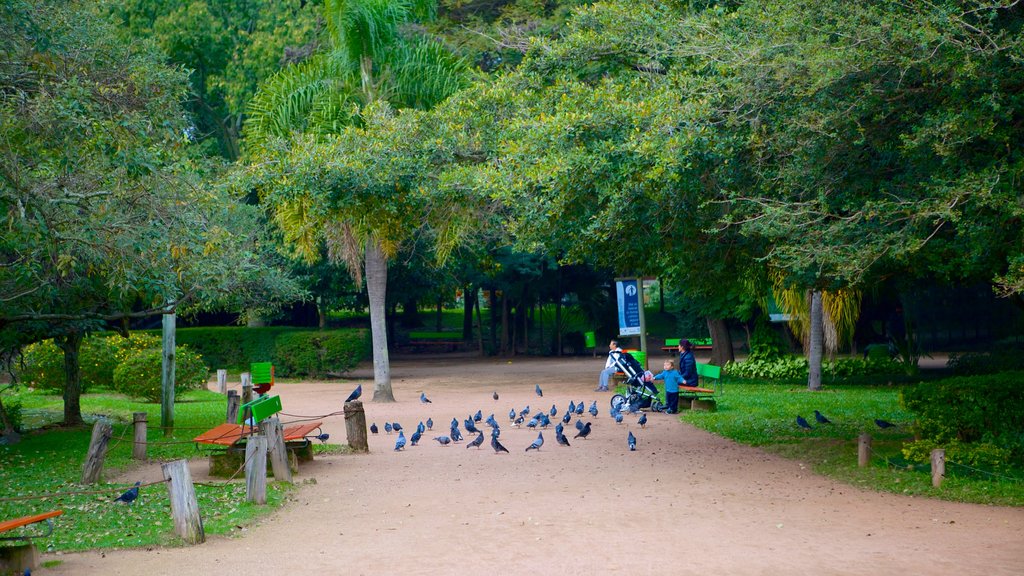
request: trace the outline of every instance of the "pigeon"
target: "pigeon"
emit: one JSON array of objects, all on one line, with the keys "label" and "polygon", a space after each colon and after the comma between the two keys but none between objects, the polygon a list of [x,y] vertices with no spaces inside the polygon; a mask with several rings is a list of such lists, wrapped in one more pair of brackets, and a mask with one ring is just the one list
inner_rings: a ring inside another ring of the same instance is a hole
[{"label": "pigeon", "polygon": [[630,430],[627,437],[627,443],[630,451],[636,451],[636,438]]},{"label": "pigeon", "polygon": [[420,430],[416,430],[410,437],[410,446],[417,446],[419,441],[422,437],[422,433]]},{"label": "pigeon", "polygon": [[562,418],[562,422],[566,424],[568,424],[571,419],[571,414],[570,412],[566,412],[563,416]]},{"label": "pigeon", "polygon": [[458,427],[458,419],[453,417],[452,422],[451,420],[450,426],[451,428],[455,428]]},{"label": "pigeon", "polygon": [[464,422],[465,429],[470,433],[477,433],[480,431],[476,427],[474,422],[472,418],[467,418]]},{"label": "pigeon", "polygon": [[451,429],[450,432],[451,440],[455,442],[459,442],[459,441],[463,440],[463,436],[457,426]]},{"label": "pigeon", "polygon": [[496,428],[493,428],[491,432],[491,437],[494,438],[498,438],[500,435],[500,429]]},{"label": "pigeon", "polygon": [[508,453],[509,451],[498,441],[497,436],[492,434],[491,443],[492,448],[494,449],[495,453],[503,452]]},{"label": "pigeon", "polygon": [[495,419],[493,414],[492,414],[486,419],[485,423],[491,427],[492,428],[498,428],[499,426]]},{"label": "pigeon", "polygon": [[539,397],[543,397],[543,392],[539,384],[535,384],[535,392]]},{"label": "pigeon", "polygon": [[[474,423],[475,422],[480,422],[482,419],[482,414],[480,410],[478,410],[473,416]],[[493,418],[493,414],[491,417]]]},{"label": "pigeon", "polygon": [[442,435],[442,436],[435,437],[434,439],[439,442],[440,445],[445,446],[446,446],[451,443],[452,439],[447,436]]},{"label": "pigeon", "polygon": [[647,422],[648,418],[646,413],[643,413],[638,420],[638,426],[639,424],[642,429],[644,427]]},{"label": "pigeon", "polygon": [[831,424],[831,421],[817,410],[814,410],[815,418],[818,423],[823,424]]},{"label": "pigeon", "polygon": [[394,451],[400,451],[405,447],[406,443],[406,439],[403,431],[399,431],[399,435],[396,441]]},{"label": "pigeon", "polygon": [[420,422],[417,426],[416,431],[420,432],[422,434],[425,430],[426,432],[426,428],[423,423],[424,422]]},{"label": "pigeon", "polygon": [[575,412],[576,415],[582,415],[584,411],[584,405],[582,401],[581,402],[577,404]]},{"label": "pigeon", "polygon": [[614,417],[617,424],[621,424],[623,421],[623,414],[620,412],[616,412]]},{"label": "pigeon", "polygon": [[796,418],[796,424],[802,428],[809,430],[813,428],[808,423],[802,416],[798,415]]},{"label": "pigeon", "polygon": [[569,447],[571,445],[570,444],[567,438],[564,434],[561,434],[556,436],[557,443],[563,446]]},{"label": "pigeon", "polygon": [[421,403],[433,403],[426,397],[424,392],[421,392],[421,394],[420,399]]},{"label": "pigeon", "polygon": [[897,426],[895,424],[882,419],[875,419],[874,421],[876,425],[880,428],[884,429]]},{"label": "pigeon", "polygon": [[589,409],[589,413],[594,417],[598,416],[598,412],[596,400],[594,400]]},{"label": "pigeon", "polygon": [[555,417],[557,414],[557,409],[555,404],[554,403],[549,411],[550,418],[551,417]]},{"label": "pigeon", "polygon": [[322,433],[314,437],[322,443],[324,443],[329,439],[330,435],[329,433]]},{"label": "pigeon", "polygon": [[556,437],[560,436],[564,433],[564,429],[563,425],[560,423],[556,425],[555,430]]},{"label": "pigeon", "polygon": [[132,488],[129,489],[116,498],[115,497],[114,502],[120,501],[130,505],[133,501],[137,499],[141,482],[137,481]]},{"label": "pigeon", "polygon": [[524,416],[518,416],[513,422],[513,426],[517,427],[521,425],[522,425],[525,420]]},{"label": "pigeon", "polygon": [[519,413],[522,415],[528,415],[530,412],[530,406],[528,405]]},{"label": "pigeon", "polygon": [[499,399],[499,395],[495,390],[492,395],[493,400],[497,401]]},{"label": "pigeon", "polygon": [[376,424],[372,423],[370,427],[370,432],[373,434],[378,434],[379,430]]},{"label": "pigeon", "polygon": [[357,400],[361,395],[362,391],[361,384],[355,388],[351,394],[346,398],[345,403],[351,402]]},{"label": "pigeon", "polygon": [[591,430],[591,422],[586,422],[580,430],[573,438],[576,438],[580,437],[585,438],[590,434]]},{"label": "pigeon", "polygon": [[510,421],[514,421],[516,417],[516,412],[514,408],[512,409],[510,409],[509,416]]},{"label": "pigeon", "polygon": [[546,428],[551,425],[551,421],[547,414],[540,414],[539,417],[539,423],[541,428]]},{"label": "pigeon", "polygon": [[584,425],[582,420],[577,420],[575,426],[577,430],[582,430],[584,426]]},{"label": "pigeon", "polygon": [[544,443],[543,434],[544,433],[540,432],[537,438],[531,444],[531,445],[526,448],[525,451],[528,451],[532,449],[539,450]]},{"label": "pigeon", "polygon": [[478,431],[478,436],[472,441],[467,444],[465,448],[474,447],[479,448],[482,444],[484,440],[484,434],[480,431]]},{"label": "pigeon", "polygon": [[395,431],[401,431],[404,429],[403,428],[400,423],[396,422],[395,422],[393,423],[392,424],[392,429]]},{"label": "pigeon", "polygon": [[570,414],[575,412],[575,404],[571,399],[569,405],[567,409],[567,413],[571,413]]},{"label": "pigeon", "polygon": [[390,434],[392,432],[393,428],[390,422],[386,422],[384,426],[386,434]]},{"label": "pigeon", "polygon": [[533,417],[527,424],[528,429],[529,428],[534,429],[538,426],[539,422],[539,421],[537,417]]}]

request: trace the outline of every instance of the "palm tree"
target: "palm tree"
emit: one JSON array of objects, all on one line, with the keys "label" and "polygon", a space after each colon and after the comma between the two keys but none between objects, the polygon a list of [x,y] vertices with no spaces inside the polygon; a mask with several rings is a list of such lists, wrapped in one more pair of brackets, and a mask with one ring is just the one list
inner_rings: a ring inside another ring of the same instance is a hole
[{"label": "palm tree", "polygon": [[[306,61],[286,68],[262,84],[252,102],[246,132],[246,144],[254,162],[270,161],[282,147],[307,145],[311,141],[329,139],[351,127],[365,125],[365,112],[382,108],[430,108],[464,86],[468,79],[468,65],[412,24],[433,16],[437,0],[326,0],[324,10],[329,38],[328,46]],[[381,218],[354,213],[345,206],[325,204],[316,195],[299,193],[275,203],[273,209],[289,243],[310,260],[317,258],[319,244],[326,241],[331,260],[345,264],[359,285],[364,275],[369,299],[375,375],[374,401],[394,401],[390,378],[385,317],[385,305],[388,259],[395,254],[399,243],[394,236],[380,229]]]}]

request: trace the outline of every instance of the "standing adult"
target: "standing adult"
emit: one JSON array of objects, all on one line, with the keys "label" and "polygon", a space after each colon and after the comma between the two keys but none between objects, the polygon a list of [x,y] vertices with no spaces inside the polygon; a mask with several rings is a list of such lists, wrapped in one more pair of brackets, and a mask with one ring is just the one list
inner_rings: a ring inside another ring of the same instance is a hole
[{"label": "standing adult", "polygon": [[613,339],[609,344],[609,352],[604,369],[600,372],[599,384],[595,391],[608,391],[609,389],[608,384],[611,377],[613,375],[618,371],[612,354],[615,352],[622,353],[622,350],[619,346],[618,341]]}]

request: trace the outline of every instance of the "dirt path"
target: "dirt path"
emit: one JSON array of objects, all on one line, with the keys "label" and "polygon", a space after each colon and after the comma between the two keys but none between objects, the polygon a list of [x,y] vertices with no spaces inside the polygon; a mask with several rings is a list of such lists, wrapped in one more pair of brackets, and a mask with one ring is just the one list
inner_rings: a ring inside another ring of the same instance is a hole
[{"label": "dirt path", "polygon": [[[301,469],[298,479],[317,479],[297,492],[296,501],[238,538],[214,537],[199,547],[49,555],[63,564],[35,573],[87,576],[210,574],[580,574],[905,575],[1024,575],[1024,510],[959,504],[862,491],[810,473],[803,465],[715,437],[663,414],[653,414],[642,431],[631,417],[618,426],[608,416],[608,394],[592,391],[603,360],[588,358],[507,361],[452,358],[431,361],[398,359],[392,367],[397,404],[370,403],[372,381],[363,382],[369,422],[399,421],[408,429],[432,416],[436,428],[417,446],[394,453],[394,435],[371,436],[371,454],[322,457]],[[596,401],[600,410],[589,439],[570,439],[572,447],[557,446],[551,430],[541,451],[524,452],[537,433],[507,426],[509,408],[565,409],[569,401]],[[442,447],[429,438],[446,432],[452,417],[462,420],[478,409],[496,416],[510,454],[495,455],[490,448]],[[287,413],[312,414],[338,411],[352,384],[303,384],[277,386]],[[323,428],[341,443],[345,439],[344,421],[338,416]],[[640,441],[636,453],[626,450],[627,424]],[[544,398],[534,395],[535,382],[543,386]],[[419,403],[421,390],[433,403]]]}]

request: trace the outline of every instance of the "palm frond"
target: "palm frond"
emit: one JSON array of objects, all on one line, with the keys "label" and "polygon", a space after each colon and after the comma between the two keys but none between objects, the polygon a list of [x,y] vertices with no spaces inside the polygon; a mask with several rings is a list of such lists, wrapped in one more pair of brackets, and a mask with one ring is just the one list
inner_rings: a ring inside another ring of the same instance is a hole
[{"label": "palm frond", "polygon": [[314,262],[319,258],[318,251],[322,222],[313,213],[311,207],[314,202],[310,197],[306,196],[295,200],[281,202],[276,205],[274,213],[274,219],[283,233],[287,246],[291,247],[294,255],[310,263]]},{"label": "palm frond", "polygon": [[384,56],[382,65],[387,67],[389,75],[388,89],[390,102],[399,107],[413,107],[423,109],[429,109],[469,84],[471,67],[465,60],[447,49],[442,43],[424,36],[394,44]]},{"label": "palm frond", "polygon": [[418,14],[417,2],[409,0],[327,0],[325,7],[326,20],[332,40],[337,48],[344,50],[354,62],[366,56],[376,61],[386,47],[393,43],[399,38],[402,25],[412,21]]}]

